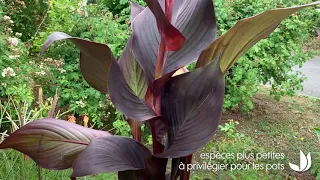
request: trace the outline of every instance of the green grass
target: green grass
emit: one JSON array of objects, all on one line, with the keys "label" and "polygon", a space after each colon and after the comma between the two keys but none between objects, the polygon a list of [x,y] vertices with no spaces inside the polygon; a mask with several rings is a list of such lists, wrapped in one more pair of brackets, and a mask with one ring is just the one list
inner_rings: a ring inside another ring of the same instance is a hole
[{"label": "green grass", "polygon": [[[24,155],[14,150],[0,150],[0,180],[17,180],[21,177],[25,180],[38,180],[38,168],[36,164],[30,158],[26,161]],[[53,170],[41,169],[41,176],[42,180],[70,180],[70,176],[72,172],[71,168],[66,170],[61,171]],[[113,180],[117,179],[116,173],[105,173],[107,174],[102,174],[95,176],[90,176],[83,178],[76,178],[82,180]]]}]

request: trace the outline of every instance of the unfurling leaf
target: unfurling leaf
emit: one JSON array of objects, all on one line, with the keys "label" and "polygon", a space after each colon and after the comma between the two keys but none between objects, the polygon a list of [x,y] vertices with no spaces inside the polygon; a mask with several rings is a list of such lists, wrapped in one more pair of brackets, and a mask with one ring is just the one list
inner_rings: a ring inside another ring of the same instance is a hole
[{"label": "unfurling leaf", "polygon": [[73,162],[77,157],[87,146],[91,140],[95,137],[107,136],[111,134],[103,131],[94,130],[62,120],[47,118],[48,119],[37,120],[33,121],[14,132],[0,144],[0,149],[12,148],[25,154],[31,158],[40,166],[44,168],[58,170],[70,168]]},{"label": "unfurling leaf", "polygon": [[221,54],[221,58],[220,67],[223,74],[227,72],[234,62],[250,48],[262,39],[267,37],[275,30],[282,20],[288,17],[292,14],[302,9],[303,8],[320,4],[320,2],[317,2],[305,5],[286,8],[281,8],[267,11],[252,17],[247,18],[239,21],[226,33],[224,34],[215,41],[205,50],[201,54],[197,63],[197,67],[201,67],[207,64],[213,60],[218,54]]},{"label": "unfurling leaf", "polygon": [[41,54],[54,42],[60,40],[68,39],[77,46],[80,50],[80,66],[81,72],[84,78],[88,83],[91,86],[97,90],[107,94],[109,69],[114,58],[112,53],[110,49],[107,45],[86,40],[74,37],[62,32],[53,32],[47,39],[42,48]]},{"label": "unfurling leaf", "polygon": [[[168,51],[166,61],[163,71],[164,76],[194,61],[196,61],[201,52],[211,43],[215,40],[216,34],[216,20],[212,0],[195,0],[189,1],[175,0],[173,6],[171,22],[184,36],[186,39],[184,46],[178,51],[174,52]],[[157,23],[151,11],[147,8],[140,13],[135,19],[132,25],[132,29],[134,38],[133,45],[133,53],[139,63],[144,71],[148,81],[153,83],[154,79],[156,62],[158,50],[161,38],[157,27]],[[164,7],[164,0],[160,0],[161,7]]]},{"label": "unfurling leaf", "polygon": [[145,3],[146,1],[148,7],[153,14],[156,20],[158,29],[161,36],[164,40],[166,50],[175,51],[177,51],[182,48],[186,40],[186,38],[180,33],[178,29],[177,29],[170,23],[170,19],[167,18],[163,10],[158,1],[159,0],[145,0]]},{"label": "unfurling leaf", "polygon": [[167,142],[163,153],[155,156],[161,157],[174,158],[188,156],[203,146],[211,140],[218,126],[222,111],[224,91],[224,77],[219,67],[218,62],[218,56],[216,61],[194,71],[174,77],[168,82],[164,88],[162,95],[162,114],[169,119],[169,127],[168,136],[164,138]]},{"label": "unfurling leaf", "polygon": [[107,137],[96,138],[92,140],[88,146],[78,157],[74,162],[73,167],[73,177],[78,177],[106,172],[111,172],[131,170],[137,170],[146,168],[145,163],[148,157],[150,157],[151,153],[148,149],[138,142],[130,138],[118,136],[105,136]]}]

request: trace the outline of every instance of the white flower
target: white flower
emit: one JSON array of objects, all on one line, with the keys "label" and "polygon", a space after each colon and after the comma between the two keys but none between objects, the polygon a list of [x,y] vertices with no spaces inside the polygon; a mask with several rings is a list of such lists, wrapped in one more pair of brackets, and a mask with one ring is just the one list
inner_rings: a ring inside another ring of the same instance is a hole
[{"label": "white flower", "polygon": [[8,85],[5,83],[1,83],[1,86],[6,87]]},{"label": "white flower", "polygon": [[15,23],[11,20],[9,20],[9,23],[11,24]]},{"label": "white flower", "polygon": [[22,35],[22,33],[16,32],[15,35],[17,37],[21,37]]},{"label": "white flower", "polygon": [[59,68],[60,73],[65,73],[66,71],[66,70],[61,68],[60,70]]},{"label": "white flower", "polygon": [[2,74],[1,72],[2,77],[11,76],[12,77],[16,75],[14,71],[11,67],[6,67],[8,68],[3,69]]},{"label": "white flower", "polygon": [[20,57],[20,55],[9,55],[9,57],[7,58],[12,59],[16,59]]},{"label": "white flower", "polygon": [[41,71],[40,72],[36,72],[34,73],[39,76],[43,76],[47,73],[45,71]]},{"label": "white flower", "polygon": [[17,38],[13,38],[9,37],[8,41],[10,41],[8,42],[14,46],[17,46],[18,44],[18,39]]},{"label": "white flower", "polygon": [[8,21],[12,19],[8,16],[6,14],[3,18],[3,20]]},{"label": "white flower", "polygon": [[79,105],[80,105],[80,107],[84,108],[85,106],[85,105],[81,99],[80,101],[76,101],[76,104]]}]

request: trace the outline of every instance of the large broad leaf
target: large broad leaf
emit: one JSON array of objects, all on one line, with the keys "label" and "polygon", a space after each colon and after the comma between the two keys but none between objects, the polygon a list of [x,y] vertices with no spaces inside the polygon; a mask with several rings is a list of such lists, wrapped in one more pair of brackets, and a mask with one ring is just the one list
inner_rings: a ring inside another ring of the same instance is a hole
[{"label": "large broad leaf", "polygon": [[[179,51],[167,53],[166,63],[163,70],[164,75],[174,71],[192,62],[197,60],[200,54],[208,45],[214,41],[216,32],[216,20],[212,0],[194,0],[190,1],[180,0],[175,0],[173,6],[172,19],[171,23],[183,34],[186,39],[184,46]],[[156,20],[149,8],[145,8],[135,19],[132,25],[134,38],[133,47],[133,53],[146,75],[149,82],[154,80],[156,60],[161,37],[158,32]],[[159,0],[161,6],[164,7],[164,0]]]},{"label": "large broad leaf", "polygon": [[118,64],[114,59],[111,65],[109,77],[108,81],[109,81],[108,91],[112,102],[118,110],[119,110],[125,115],[129,118],[136,120],[143,121],[156,117],[154,112],[146,103],[143,99],[140,99],[130,87],[126,81],[124,76]]},{"label": "large broad leaf", "polygon": [[130,138],[118,136],[105,136],[107,137],[96,138],[91,141],[89,145],[78,157],[74,162],[73,167],[73,177],[78,177],[106,172],[111,172],[131,170],[137,170],[146,168],[145,163],[148,157],[150,158],[151,153],[148,149],[138,142]]},{"label": "large broad leaf", "polygon": [[24,126],[13,133],[0,144],[0,149],[8,148],[12,148],[21,152],[29,156],[40,166],[44,168],[58,170],[69,168],[71,167],[74,160],[87,146],[91,140],[95,137],[107,136],[111,134],[105,132],[91,129],[65,121],[48,118],[46,119],[36,120]]},{"label": "large broad leaf", "polygon": [[[110,94],[111,99],[115,106],[117,108],[130,118],[137,120],[147,120],[154,117],[154,113],[136,94],[130,87],[126,81],[121,71],[117,62],[113,57],[112,53],[107,45],[93,42],[73,37],[61,32],[55,32],[50,35],[47,39],[43,46],[41,54],[45,51],[45,49],[49,46],[55,41],[59,40],[68,39],[76,45],[80,50],[80,66],[83,76],[90,85],[94,88],[102,92]],[[140,89],[140,94],[143,94],[143,88]],[[129,56],[131,51],[126,51],[129,52]]]},{"label": "large broad leaf", "polygon": [[315,2],[315,3],[299,6],[287,8],[283,8],[271,10],[264,12],[255,16],[244,19],[239,21],[226,33],[220,37],[215,41],[205,50],[201,54],[197,63],[197,67],[201,67],[207,64],[211,61],[219,54],[221,54],[221,58],[220,67],[223,73],[227,72],[227,71],[238,58],[242,55],[251,47],[255,44],[262,39],[267,37],[271,33],[272,33],[281,22],[284,19],[303,8],[320,4],[320,2]]},{"label": "large broad leaf", "polygon": [[172,3],[170,3],[171,5],[170,7],[166,0],[166,9],[165,7],[166,15],[164,12],[158,1],[159,0],[145,0],[149,9],[153,14],[156,20],[158,29],[162,39],[163,39],[165,44],[166,50],[177,51],[184,45],[186,39],[185,38],[170,22],[171,17],[172,16],[168,17],[170,13],[171,16],[172,8]]},{"label": "large broad leaf", "polygon": [[135,3],[135,2],[130,1],[131,14],[130,21],[132,23],[136,16],[142,12],[145,8],[146,7],[140,6],[141,5]]},{"label": "large broad leaf", "polygon": [[172,78],[165,86],[162,95],[162,114],[168,118],[170,123],[168,132],[168,136],[164,136],[163,138],[166,143],[166,145],[163,153],[155,156],[162,157],[167,157],[174,158],[186,156],[191,154],[203,146],[211,140],[217,128],[221,116],[224,94],[224,77],[219,67],[218,60],[206,66],[195,70]]},{"label": "large broad leaf", "polygon": [[68,35],[62,32],[53,32],[47,39],[42,48],[41,54],[54,42],[59,40],[68,39],[77,46],[80,50],[80,66],[81,72],[84,78],[88,83],[92,87],[104,93],[107,93],[108,79],[109,70],[111,63],[114,58],[110,49],[107,45],[94,42],[74,37]]}]

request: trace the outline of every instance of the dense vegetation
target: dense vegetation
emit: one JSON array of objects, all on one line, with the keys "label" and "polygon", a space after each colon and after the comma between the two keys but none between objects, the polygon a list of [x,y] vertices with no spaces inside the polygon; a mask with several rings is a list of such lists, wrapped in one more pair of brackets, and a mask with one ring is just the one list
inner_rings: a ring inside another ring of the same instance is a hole
[{"label": "dense vegetation", "polygon": [[[0,37],[0,72],[2,73],[0,90],[1,100],[6,102],[10,97],[19,102],[26,102],[40,105],[44,102],[39,102],[39,88],[42,92],[43,98],[50,103],[57,90],[59,96],[58,107],[63,111],[68,111],[67,115],[74,115],[78,117],[85,114],[89,117],[91,126],[100,127],[107,126],[109,129],[112,124],[107,121],[108,117],[119,119],[113,125],[115,130],[126,135],[129,129],[121,128],[127,124],[122,121],[121,114],[115,111],[104,95],[93,89],[82,79],[78,65],[78,51],[75,47],[69,46],[67,42],[61,42],[50,49],[42,59],[38,54],[45,39],[52,31],[62,31],[74,36],[108,44],[114,54],[115,54],[118,58],[129,36],[129,0],[91,0],[87,2],[83,0],[53,0],[49,1],[41,0],[35,2],[31,0],[19,1],[11,1],[5,0],[0,2],[0,29],[2,33]],[[296,90],[302,89],[303,78],[296,72],[291,72],[291,68],[296,65],[300,66],[313,54],[304,51],[304,45],[314,34],[315,27],[319,22],[319,13],[311,8],[299,12],[284,21],[269,38],[262,41],[249,50],[226,75],[226,91],[224,107],[234,109],[240,107],[245,112],[254,107],[250,99],[255,93],[259,84],[272,83],[271,93],[277,99],[284,95],[293,95]],[[276,1],[271,0],[263,1],[242,0],[232,1],[217,0],[215,3],[218,20],[218,34],[221,35],[234,25],[237,20],[248,17],[266,10],[278,7],[285,7],[310,2],[312,0]],[[143,0],[136,0],[137,3],[144,4]],[[194,64],[190,64],[189,68],[194,68]]]},{"label": "dense vegetation", "polygon": [[[17,0],[13,1],[1,0],[0,5],[0,72],[0,132],[11,129],[15,130],[26,124],[28,120],[38,119],[50,115],[57,102],[57,117],[73,122],[77,119],[77,123],[87,126],[107,130],[111,129],[115,134],[130,136],[130,129],[122,114],[113,107],[107,96],[91,88],[81,75],[78,62],[78,50],[65,41],[56,44],[42,57],[38,56],[45,38],[54,31],[60,31],[65,32],[73,36],[108,44],[116,58],[118,59],[130,35],[130,28],[129,1],[125,0],[118,1],[114,0],[63,0],[37,1],[27,0],[23,1]],[[301,65],[312,56],[312,52],[303,50],[306,43],[314,36],[314,30],[319,23],[320,13],[311,8],[299,12],[284,21],[269,38],[263,40],[252,48],[243,56],[237,62],[226,74],[226,90],[224,108],[233,110],[239,108],[244,112],[250,111],[254,106],[251,98],[257,92],[259,84],[272,84],[270,92],[276,100],[285,95],[294,95],[296,90],[301,90],[304,78],[297,72],[291,72],[292,66]],[[234,25],[236,21],[270,9],[295,5],[308,2],[300,0],[287,2],[269,0],[262,2],[245,0],[231,1],[215,1],[219,37]],[[151,143],[151,136],[147,135],[142,142]],[[191,63],[187,66],[190,70],[195,68],[195,64]],[[1,132],[0,141],[7,135]],[[143,0],[136,0],[140,4],[145,5]],[[222,125],[219,130],[225,131]],[[80,118],[84,122],[79,122]]]}]

